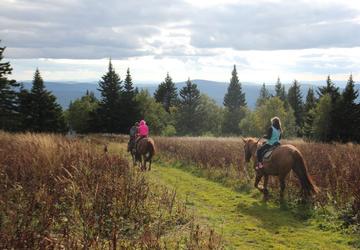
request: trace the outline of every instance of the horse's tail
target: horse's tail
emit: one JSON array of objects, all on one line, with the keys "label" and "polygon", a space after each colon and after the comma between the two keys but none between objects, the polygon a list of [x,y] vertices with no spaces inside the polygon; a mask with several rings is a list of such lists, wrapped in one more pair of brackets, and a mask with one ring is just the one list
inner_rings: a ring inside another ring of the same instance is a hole
[{"label": "horse's tail", "polygon": [[155,155],[156,151],[155,147],[154,142],[151,138],[149,141],[148,139],[148,146],[149,154],[147,158],[147,161],[150,161],[154,155]]},{"label": "horse's tail", "polygon": [[299,179],[305,196],[309,196],[313,193],[314,194],[318,193],[319,191],[318,187],[314,184],[311,177],[309,176],[305,162],[303,157],[299,151],[294,151],[293,156],[295,163],[292,168],[293,170],[296,174]]}]

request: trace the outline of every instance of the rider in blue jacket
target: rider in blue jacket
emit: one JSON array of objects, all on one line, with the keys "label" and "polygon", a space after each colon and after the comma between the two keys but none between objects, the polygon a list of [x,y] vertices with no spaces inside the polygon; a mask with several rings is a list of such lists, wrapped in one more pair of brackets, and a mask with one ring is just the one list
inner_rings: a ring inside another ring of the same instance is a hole
[{"label": "rider in blue jacket", "polygon": [[258,162],[257,169],[263,168],[262,160],[263,156],[267,150],[276,145],[280,145],[281,133],[282,133],[281,122],[279,118],[274,116],[271,120],[271,125],[268,130],[266,135],[263,136],[263,138],[267,139],[265,143],[257,150],[257,160]]}]

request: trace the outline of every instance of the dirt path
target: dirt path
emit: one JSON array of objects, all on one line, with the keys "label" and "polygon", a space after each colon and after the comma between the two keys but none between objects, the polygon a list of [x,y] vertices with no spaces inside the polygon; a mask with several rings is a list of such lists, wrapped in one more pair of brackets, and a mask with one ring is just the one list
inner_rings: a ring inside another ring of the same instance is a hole
[{"label": "dirt path", "polygon": [[195,176],[190,173],[178,168],[158,164],[154,164],[152,170],[149,175],[151,181],[176,189],[178,197],[186,201],[188,207],[194,209],[194,213],[200,218],[201,223],[205,223],[214,228],[218,233],[222,235],[228,249],[341,249],[352,249],[349,244],[352,240],[347,236],[334,232],[320,230],[317,224],[312,221],[302,221],[294,217],[289,211],[283,210],[274,205],[262,203],[258,198],[254,198],[247,194],[236,192],[217,183]]}]

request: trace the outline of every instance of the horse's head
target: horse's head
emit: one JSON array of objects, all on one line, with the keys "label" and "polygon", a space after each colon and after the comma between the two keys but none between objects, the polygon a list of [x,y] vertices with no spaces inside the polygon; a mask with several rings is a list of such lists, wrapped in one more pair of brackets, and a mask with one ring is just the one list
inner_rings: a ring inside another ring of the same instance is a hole
[{"label": "horse's head", "polygon": [[257,147],[257,143],[254,139],[248,138],[250,139],[246,139],[242,138],[244,144],[245,161],[248,162],[249,162],[252,156],[255,152]]}]

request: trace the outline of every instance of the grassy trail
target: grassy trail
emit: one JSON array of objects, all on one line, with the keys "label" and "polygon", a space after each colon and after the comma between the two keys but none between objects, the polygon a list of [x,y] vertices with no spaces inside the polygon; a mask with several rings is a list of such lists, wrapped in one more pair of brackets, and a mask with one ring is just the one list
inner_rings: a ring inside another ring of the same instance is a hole
[{"label": "grassy trail", "polygon": [[149,174],[150,180],[158,184],[162,184],[170,188],[176,189],[178,197],[186,201],[187,206],[192,208],[199,219],[201,224],[206,224],[214,228],[218,234],[222,235],[224,241],[227,249],[341,249],[351,249],[350,243],[351,239],[344,235],[334,232],[320,230],[316,223],[310,220],[304,221],[297,219],[288,211],[284,210],[273,204],[266,204],[248,194],[236,192],[219,184],[200,177],[195,176],[190,173],[178,168],[159,164],[154,164],[152,170]]}]

